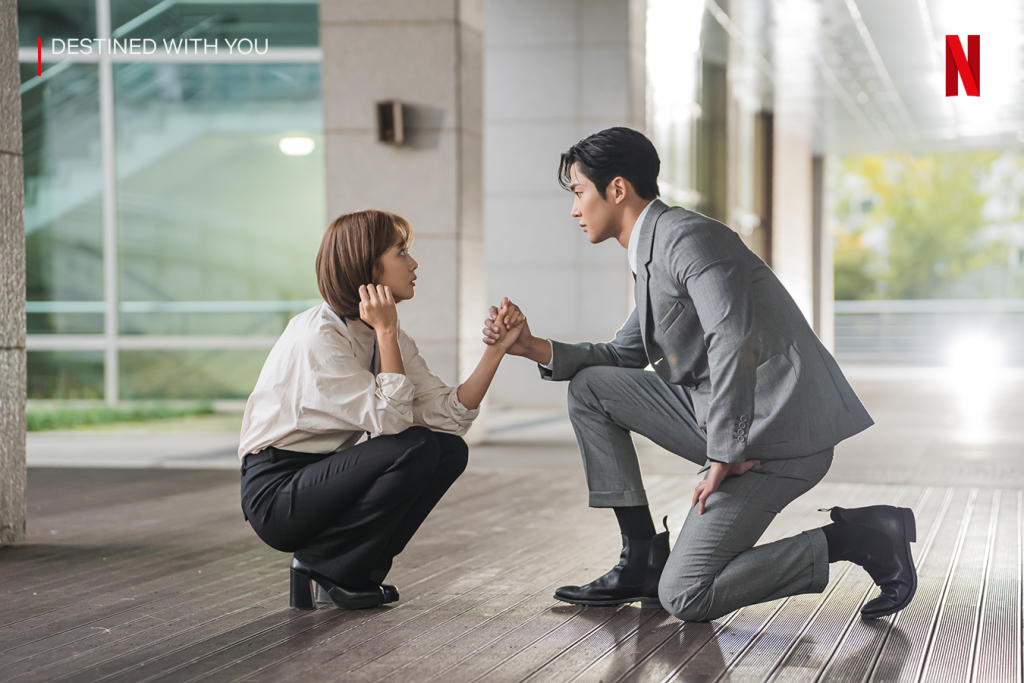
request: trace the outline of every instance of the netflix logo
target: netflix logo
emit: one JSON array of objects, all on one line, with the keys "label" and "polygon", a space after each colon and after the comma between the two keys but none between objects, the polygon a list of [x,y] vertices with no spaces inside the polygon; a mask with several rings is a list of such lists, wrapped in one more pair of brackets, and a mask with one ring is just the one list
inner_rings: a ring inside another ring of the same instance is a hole
[{"label": "netflix logo", "polygon": [[962,80],[966,96],[980,97],[980,35],[969,35],[966,56],[959,36],[955,35],[946,35],[946,97],[959,96],[958,82]]}]

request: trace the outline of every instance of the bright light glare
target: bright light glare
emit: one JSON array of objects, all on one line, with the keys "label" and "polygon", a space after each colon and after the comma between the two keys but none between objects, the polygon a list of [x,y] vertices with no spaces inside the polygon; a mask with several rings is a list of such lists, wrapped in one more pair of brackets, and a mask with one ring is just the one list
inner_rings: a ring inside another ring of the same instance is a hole
[{"label": "bright light glare", "polygon": [[693,115],[696,92],[696,59],[699,48],[704,4],[703,0],[650,0],[647,5],[646,40],[646,58],[648,91],[651,98],[652,116],[655,127],[660,129],[682,121],[687,121]]},{"label": "bright light glare", "polygon": [[991,419],[993,404],[999,383],[998,369],[1002,363],[1003,349],[999,343],[984,333],[970,333],[958,338],[950,345],[947,355],[947,362],[950,367],[950,382],[956,389],[959,418],[959,439],[964,443],[978,444],[991,442],[995,435]]},{"label": "bright light glare", "polygon": [[279,149],[285,154],[291,156],[304,156],[309,154],[314,150],[315,144],[313,139],[306,137],[284,137],[279,142]]},{"label": "bright light glare", "polygon": [[955,340],[948,349],[947,362],[951,367],[976,370],[992,369],[1000,366],[1002,362],[1002,348],[1000,344],[986,335],[979,333],[965,335]]}]

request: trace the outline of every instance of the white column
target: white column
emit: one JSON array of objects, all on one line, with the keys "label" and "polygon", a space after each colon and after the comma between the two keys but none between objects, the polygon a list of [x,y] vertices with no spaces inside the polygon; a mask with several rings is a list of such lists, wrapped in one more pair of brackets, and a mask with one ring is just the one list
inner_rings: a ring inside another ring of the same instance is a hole
[{"label": "white column", "polygon": [[813,321],[813,277],[814,245],[812,217],[812,152],[807,119],[799,114],[776,110],[774,122],[773,197],[772,246],[772,267],[808,320]]},{"label": "white column", "polygon": [[[583,137],[608,127],[622,125],[644,130],[644,55],[646,4],[645,0],[487,0],[485,66],[485,215],[487,254],[487,289],[491,301],[507,295],[524,307],[534,333],[567,342],[610,339],[633,307],[632,280],[624,250],[614,241],[592,246],[571,215],[572,196],[558,185],[556,174],[561,153]],[[534,367],[523,359],[511,358],[503,363],[490,396],[497,405],[525,408],[565,407],[566,383],[541,382]]]},{"label": "white column", "polygon": [[777,16],[773,37],[776,72],[774,95],[773,188],[772,225],[772,267],[808,320],[815,327],[815,298],[821,294],[816,290],[815,263],[821,265],[818,249],[821,243],[814,235],[814,172],[815,137],[820,120],[815,110],[817,99],[817,74],[813,62],[814,44],[819,11],[816,6],[803,0],[780,0],[776,8]]},{"label": "white column", "polygon": [[[452,385],[467,378],[483,351],[480,332],[486,309],[482,222],[482,0],[440,3],[417,0],[323,0],[320,8],[328,218],[367,208],[387,209],[408,218],[414,231],[413,253],[420,264],[416,298],[399,306],[402,327],[414,337],[433,371]],[[406,144],[397,147],[377,141],[375,103],[394,99],[404,102]],[[479,440],[485,432],[479,419],[470,436]]]},{"label": "white column", "polygon": [[[100,134],[103,185],[102,204],[104,296],[104,397],[107,405],[116,405],[119,400],[119,353],[118,344],[119,322],[118,250],[116,190],[117,186],[116,159],[116,142],[114,130],[114,107],[112,61],[108,52],[102,51],[98,63]],[[97,24],[97,37],[104,41],[110,39],[112,33],[109,0],[96,0]]]}]

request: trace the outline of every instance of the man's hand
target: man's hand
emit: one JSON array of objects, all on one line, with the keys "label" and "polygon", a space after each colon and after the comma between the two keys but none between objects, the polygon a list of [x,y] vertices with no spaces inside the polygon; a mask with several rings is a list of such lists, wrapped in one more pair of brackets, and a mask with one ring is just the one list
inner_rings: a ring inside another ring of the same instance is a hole
[{"label": "man's hand", "polygon": [[507,354],[509,348],[517,341],[526,322],[526,318],[518,308],[510,310],[509,305],[505,304],[498,312],[498,319],[507,321],[508,327],[502,324],[497,325],[499,337],[492,345]]},{"label": "man's hand", "polygon": [[706,478],[696,486],[691,506],[700,503],[699,514],[703,514],[705,510],[705,503],[709,496],[716,491],[724,479],[730,476],[742,475],[760,462],[756,460],[751,460],[740,463],[728,463],[712,462]]},{"label": "man's hand", "polygon": [[528,351],[533,340],[528,323],[518,306],[506,298],[502,298],[501,307],[490,307],[489,312],[490,318],[486,320],[483,330],[483,341],[489,345],[493,345],[503,338],[501,326],[507,331],[512,328],[511,319],[517,313],[523,317],[522,324],[518,331],[518,335],[505,352],[510,355],[524,356]]}]

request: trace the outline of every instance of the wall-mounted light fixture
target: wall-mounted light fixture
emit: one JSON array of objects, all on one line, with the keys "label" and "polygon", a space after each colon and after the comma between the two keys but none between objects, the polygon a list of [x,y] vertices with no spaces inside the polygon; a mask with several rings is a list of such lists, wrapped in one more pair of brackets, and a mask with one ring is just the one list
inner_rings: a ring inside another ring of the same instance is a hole
[{"label": "wall-mounted light fixture", "polygon": [[313,139],[306,137],[285,137],[280,139],[279,144],[280,151],[289,156],[304,156],[309,154],[314,150],[315,144]]},{"label": "wall-mounted light fixture", "polygon": [[395,100],[379,102],[376,104],[377,114],[378,142],[399,146],[404,144],[405,138],[404,132],[403,109],[402,102]]}]

